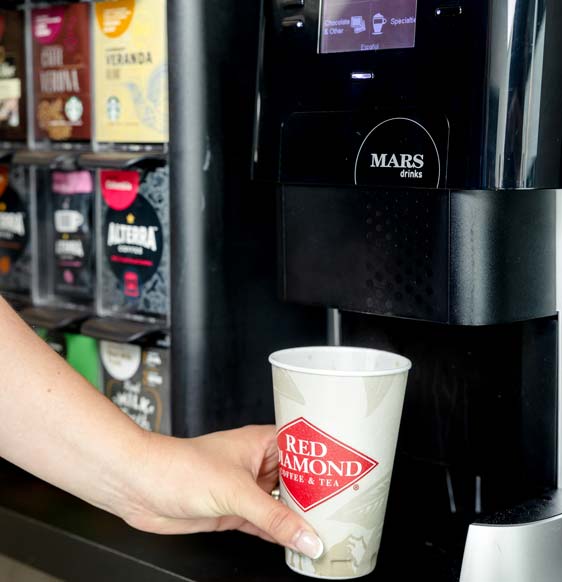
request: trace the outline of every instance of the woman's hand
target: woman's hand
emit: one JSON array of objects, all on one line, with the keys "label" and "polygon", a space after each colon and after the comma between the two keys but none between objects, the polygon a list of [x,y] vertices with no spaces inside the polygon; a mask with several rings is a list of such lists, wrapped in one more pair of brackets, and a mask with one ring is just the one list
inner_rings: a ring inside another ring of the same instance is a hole
[{"label": "woman's hand", "polygon": [[126,502],[127,508],[119,513],[133,527],[154,533],[173,534],[237,529],[278,543],[314,558],[319,557],[322,552],[322,543],[305,521],[287,507],[270,496],[277,483],[277,451],[274,426],[249,426],[237,430],[215,433],[193,439],[176,439],[146,432],[146,453],[136,469],[137,474],[132,476],[132,483],[140,484]]},{"label": "woman's hand", "polygon": [[316,559],[322,552],[322,543],[305,521],[281,503],[271,498],[271,491],[276,487],[278,479],[278,457],[274,426],[250,426],[241,429],[216,433],[193,439],[177,439],[145,432],[146,450],[143,460],[136,465],[132,481],[139,484],[129,501],[130,505],[121,515],[129,524],[139,529],[155,533],[174,534],[237,529],[279,543]]}]

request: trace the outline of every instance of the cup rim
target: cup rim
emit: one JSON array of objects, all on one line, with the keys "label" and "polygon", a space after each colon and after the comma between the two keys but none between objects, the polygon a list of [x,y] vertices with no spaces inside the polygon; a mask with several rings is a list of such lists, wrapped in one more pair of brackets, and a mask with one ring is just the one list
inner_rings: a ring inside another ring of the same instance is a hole
[{"label": "cup rim", "polygon": [[[399,354],[392,352],[370,348],[347,346],[311,346],[309,347],[298,347],[279,350],[270,354],[268,359],[271,365],[285,370],[314,375],[348,377],[375,377],[395,375],[407,372],[412,368],[412,362],[407,358]],[[288,352],[317,351],[315,350],[328,351],[352,351],[375,352],[379,354],[387,354],[399,358],[403,363],[400,367],[377,370],[352,370],[348,371],[316,368],[312,368],[288,364],[279,361],[279,356]]]}]

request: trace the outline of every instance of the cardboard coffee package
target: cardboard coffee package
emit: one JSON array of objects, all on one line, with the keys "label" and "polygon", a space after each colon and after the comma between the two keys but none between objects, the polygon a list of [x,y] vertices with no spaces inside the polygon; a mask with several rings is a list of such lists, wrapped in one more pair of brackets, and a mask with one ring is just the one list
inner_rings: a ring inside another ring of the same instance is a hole
[{"label": "cardboard coffee package", "polygon": [[35,131],[37,140],[66,141],[88,141],[91,137],[90,55],[90,10],[87,4],[80,3],[33,9],[31,17],[32,25],[34,95]]},{"label": "cardboard coffee package", "polygon": [[26,84],[24,38],[24,16],[22,11],[16,10],[0,10],[0,141],[25,141],[27,136],[26,101]]},{"label": "cardboard coffee package", "polygon": [[27,170],[22,166],[0,164],[0,292],[8,298],[17,299],[27,299],[31,291],[32,263],[31,257],[30,224],[30,202]]},{"label": "cardboard coffee package", "polygon": [[101,341],[99,345],[104,394],[141,427],[147,430],[164,434],[171,434],[170,363],[168,349],[154,345],[142,347],[138,345]]},{"label": "cardboard coffee package", "polygon": [[98,206],[100,210],[98,238],[98,274],[97,305],[100,315],[131,318],[141,320],[167,322],[169,316],[169,175],[167,165],[149,170],[100,170],[101,202]]},{"label": "cardboard coffee package", "polygon": [[38,249],[42,256],[39,262],[40,275],[43,285],[43,303],[61,306],[70,306],[89,305],[93,303],[95,279],[94,258],[94,230],[93,226],[94,202],[94,174],[86,170],[65,171],[55,170],[48,173],[42,196],[38,196],[37,207],[45,205],[40,214],[43,218],[44,243]]},{"label": "cardboard coffee package", "polygon": [[115,0],[95,3],[94,43],[95,47],[95,107],[96,139],[101,142],[122,143],[163,143],[168,141],[168,73],[166,19],[166,2],[162,0]]}]

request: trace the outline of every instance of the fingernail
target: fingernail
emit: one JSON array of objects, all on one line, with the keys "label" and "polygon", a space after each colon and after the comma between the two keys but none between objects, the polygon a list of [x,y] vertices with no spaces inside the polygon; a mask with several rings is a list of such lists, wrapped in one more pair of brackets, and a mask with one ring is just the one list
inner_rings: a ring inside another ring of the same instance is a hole
[{"label": "fingernail", "polygon": [[294,545],[298,552],[312,559],[318,559],[323,553],[324,549],[323,544],[319,537],[309,531],[302,530],[295,536]]}]

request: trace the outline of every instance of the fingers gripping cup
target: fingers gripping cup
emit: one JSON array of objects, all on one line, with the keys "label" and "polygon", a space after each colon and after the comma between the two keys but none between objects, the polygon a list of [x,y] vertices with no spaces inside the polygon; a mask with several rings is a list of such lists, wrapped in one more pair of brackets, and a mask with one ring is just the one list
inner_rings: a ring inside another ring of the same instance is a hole
[{"label": "fingers gripping cup", "polygon": [[360,577],[373,571],[377,560],[389,489],[410,361],[402,356],[377,350],[342,347],[307,347],[284,350],[272,354],[269,359],[272,365],[276,422],[278,439],[281,498],[289,507],[299,513],[313,526],[324,543],[325,553],[316,561],[286,549],[286,564],[296,572],[317,578],[340,579]]}]

